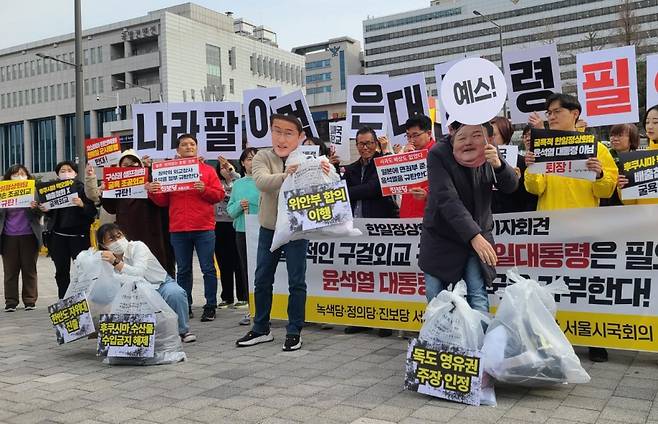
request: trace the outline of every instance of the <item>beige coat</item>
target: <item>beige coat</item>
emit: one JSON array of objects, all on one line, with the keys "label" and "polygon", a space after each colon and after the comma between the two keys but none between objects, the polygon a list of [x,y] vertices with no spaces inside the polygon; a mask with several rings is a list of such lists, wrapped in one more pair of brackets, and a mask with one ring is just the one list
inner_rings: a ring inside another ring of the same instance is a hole
[{"label": "beige coat", "polygon": [[286,176],[283,159],[279,157],[270,149],[264,149],[259,151],[253,159],[252,166],[252,175],[257,188],[260,190],[259,211],[259,222],[262,227],[272,230],[275,230],[277,216],[279,191]]}]

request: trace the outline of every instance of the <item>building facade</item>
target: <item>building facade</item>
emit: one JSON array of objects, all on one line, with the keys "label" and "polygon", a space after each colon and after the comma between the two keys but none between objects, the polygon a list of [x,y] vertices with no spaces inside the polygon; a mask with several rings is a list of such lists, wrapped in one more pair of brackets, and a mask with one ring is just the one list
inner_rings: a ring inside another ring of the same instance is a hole
[{"label": "building facade", "polygon": [[[285,92],[302,88],[304,84],[304,57],[276,47],[276,33],[264,27],[249,24],[243,19],[234,19],[230,13],[224,14],[190,3],[150,12],[145,16],[83,31],[83,57],[85,124],[86,138],[122,133],[131,140],[132,126],[130,105],[138,102],[169,102],[225,100],[242,101],[242,91],[249,88],[281,86]],[[74,66],[42,57],[36,53],[75,64],[73,33],[5,49],[0,51],[0,161],[3,170],[14,163],[24,163],[35,173],[51,172],[58,161],[75,158],[75,85]]]},{"label": "building facade", "polygon": [[319,121],[346,117],[346,87],[348,75],[362,74],[362,55],[360,42],[349,37],[339,37],[324,42],[292,48],[292,52],[305,57],[305,70],[306,98],[315,121]]},{"label": "building facade", "polygon": [[502,0],[434,0],[428,8],[387,16],[368,19],[363,22],[365,74],[386,74],[393,76],[424,72],[430,95],[437,95],[433,65],[455,59],[478,55],[500,65],[499,29],[483,17],[474,15],[475,10],[500,25],[503,33],[503,50],[514,50],[552,43],[557,43],[564,92],[576,93],[576,53],[628,45],[636,45],[639,58],[658,51],[658,0],[524,0],[520,1]]}]

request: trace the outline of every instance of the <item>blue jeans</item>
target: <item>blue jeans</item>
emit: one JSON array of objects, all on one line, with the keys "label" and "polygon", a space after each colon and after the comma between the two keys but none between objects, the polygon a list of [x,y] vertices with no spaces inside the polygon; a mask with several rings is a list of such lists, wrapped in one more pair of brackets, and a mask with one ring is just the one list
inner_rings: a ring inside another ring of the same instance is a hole
[{"label": "blue jeans", "polygon": [[204,308],[215,308],[217,304],[217,292],[218,284],[217,275],[214,263],[215,234],[212,229],[205,231],[177,232],[170,233],[170,242],[173,248],[177,267],[177,283],[187,292],[188,304],[192,306],[192,270],[193,250],[196,249],[197,254],[203,275],[204,285],[204,293],[206,301]]},{"label": "blue jeans", "polygon": [[186,333],[189,331],[188,318],[188,301],[186,293],[184,289],[176,283],[176,281],[168,275],[164,281],[157,290],[158,292],[169,306],[175,311],[178,317],[178,330],[181,335]]},{"label": "blue jeans", "polygon": [[287,334],[299,335],[303,326],[305,315],[306,291],[306,259],[308,244],[308,240],[299,240],[291,241],[272,252],[270,252],[274,231],[261,227],[259,233],[259,237],[257,253],[257,262],[254,281],[255,313],[253,331],[257,333],[265,334],[269,332],[275,272],[282,252],[285,251],[286,263],[288,274],[289,295],[287,312],[289,322],[286,328]]},{"label": "blue jeans", "polygon": [[[479,264],[480,259],[476,255],[471,252],[463,271],[462,278],[465,282],[467,287],[467,294],[466,299],[469,305],[474,309],[489,314],[489,305],[486,287]],[[429,302],[443,290],[446,289],[446,284],[438,278],[425,272],[426,297]]]}]

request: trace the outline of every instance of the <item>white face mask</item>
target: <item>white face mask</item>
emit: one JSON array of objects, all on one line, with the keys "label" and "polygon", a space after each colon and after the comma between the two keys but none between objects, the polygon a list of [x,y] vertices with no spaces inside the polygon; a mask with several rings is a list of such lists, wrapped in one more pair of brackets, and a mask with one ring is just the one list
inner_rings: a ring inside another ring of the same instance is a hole
[{"label": "white face mask", "polygon": [[114,242],[107,245],[107,247],[112,253],[117,254],[124,254],[127,249],[128,245],[128,240],[125,238],[120,238]]},{"label": "white face mask", "polygon": [[26,175],[22,175],[14,174],[16,175],[11,175],[11,180],[27,180],[28,177]]},{"label": "white face mask", "polygon": [[76,173],[74,172],[60,172],[59,175],[60,180],[66,180],[73,179],[76,177]]}]

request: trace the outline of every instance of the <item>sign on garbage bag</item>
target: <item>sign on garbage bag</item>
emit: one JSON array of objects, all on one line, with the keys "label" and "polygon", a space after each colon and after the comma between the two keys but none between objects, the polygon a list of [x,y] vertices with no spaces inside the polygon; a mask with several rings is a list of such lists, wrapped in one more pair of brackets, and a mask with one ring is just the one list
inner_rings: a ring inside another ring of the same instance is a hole
[{"label": "sign on garbage bag", "polygon": [[345,180],[340,181],[290,190],[284,192],[289,220],[291,232],[304,231],[342,223],[353,218]]},{"label": "sign on garbage bag", "polygon": [[433,345],[417,339],[412,339],[409,345],[406,361],[405,389],[440,398],[476,406],[480,406],[480,395],[482,379],[482,369],[479,351],[468,350],[453,346],[442,344]]},{"label": "sign on garbage bag", "polygon": [[84,292],[80,292],[70,297],[63,299],[52,305],[48,306],[48,310],[55,332],[59,344],[69,343],[94,333],[95,329],[86,296]]},{"label": "sign on garbage bag", "polygon": [[154,356],[155,336],[155,327],[156,321],[155,314],[102,314],[100,318],[97,356],[133,358],[150,358]]}]

